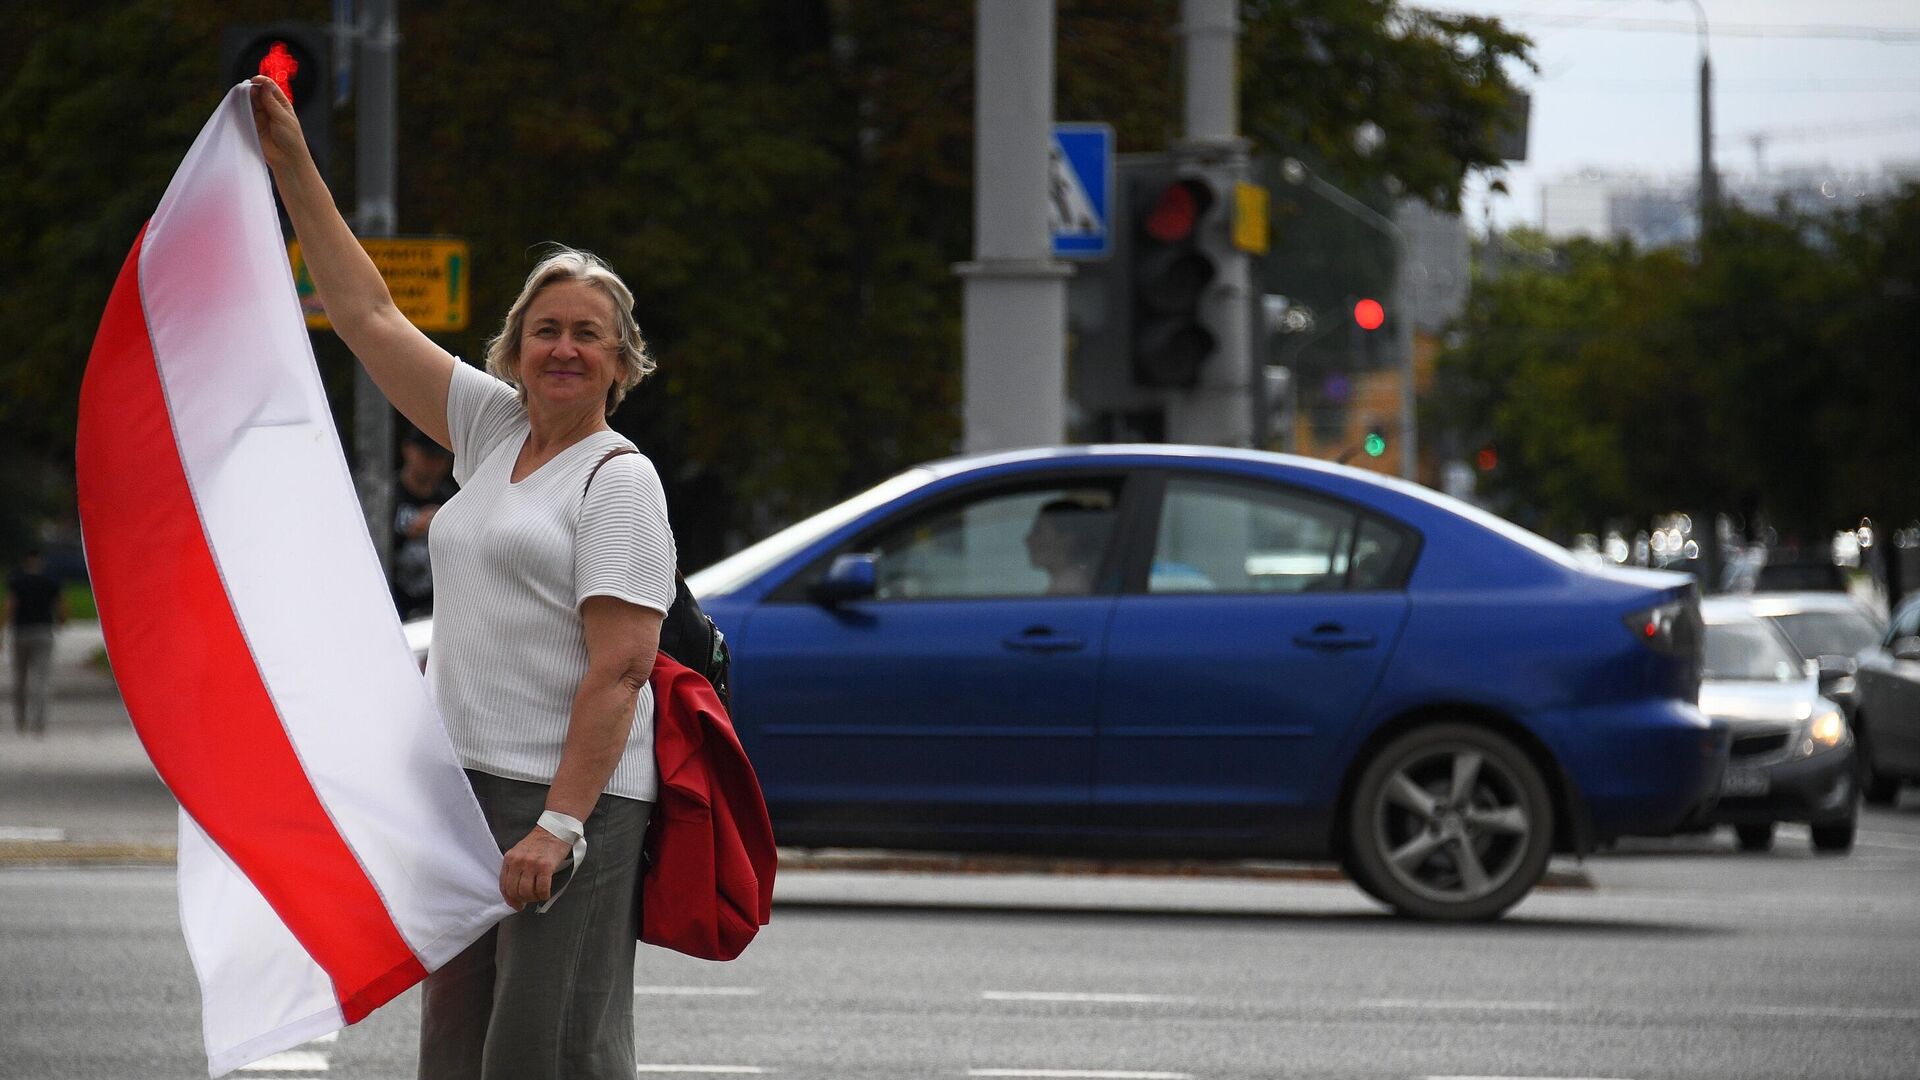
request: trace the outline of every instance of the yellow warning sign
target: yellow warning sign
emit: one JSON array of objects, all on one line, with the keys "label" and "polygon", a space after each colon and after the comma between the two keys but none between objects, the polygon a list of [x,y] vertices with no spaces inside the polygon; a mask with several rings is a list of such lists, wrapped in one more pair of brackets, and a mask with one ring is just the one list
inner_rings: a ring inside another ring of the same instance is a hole
[{"label": "yellow warning sign", "polygon": [[1265,187],[1239,180],[1234,187],[1233,243],[1237,249],[1254,254],[1265,254],[1269,249],[1269,192]]},{"label": "yellow warning sign", "polygon": [[[398,308],[422,332],[452,332],[466,329],[469,322],[469,254],[466,240],[446,238],[364,238],[360,241],[381,273]],[[296,285],[307,325],[315,330],[332,328],[322,308],[297,240],[287,245]]]}]

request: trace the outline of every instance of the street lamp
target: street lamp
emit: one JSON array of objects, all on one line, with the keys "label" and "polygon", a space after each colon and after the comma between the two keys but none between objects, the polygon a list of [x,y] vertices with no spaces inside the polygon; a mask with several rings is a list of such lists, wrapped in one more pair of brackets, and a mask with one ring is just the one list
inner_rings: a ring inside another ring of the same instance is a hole
[{"label": "street lamp", "polygon": [[1411,274],[1409,249],[1403,232],[1393,221],[1315,173],[1299,160],[1290,157],[1281,161],[1281,177],[1290,185],[1306,187],[1387,237],[1394,246],[1396,264],[1386,307],[1395,314],[1396,342],[1402,377],[1400,408],[1401,477],[1417,481],[1417,411],[1411,311],[1406,307],[1402,284]]},{"label": "street lamp", "polygon": [[1702,0],[1687,0],[1693,7],[1696,17],[1696,34],[1700,53],[1698,107],[1700,150],[1698,209],[1703,243],[1708,225],[1717,212],[1719,199],[1718,182],[1712,159],[1711,78],[1708,21]]}]

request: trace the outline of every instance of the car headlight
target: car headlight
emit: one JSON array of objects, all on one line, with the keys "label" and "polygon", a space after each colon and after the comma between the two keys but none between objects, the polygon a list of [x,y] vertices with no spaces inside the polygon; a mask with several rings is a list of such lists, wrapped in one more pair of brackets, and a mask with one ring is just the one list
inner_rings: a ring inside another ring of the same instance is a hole
[{"label": "car headlight", "polygon": [[1801,745],[1802,757],[1819,751],[1833,748],[1845,741],[1848,735],[1847,724],[1838,710],[1828,710],[1812,718],[1807,729],[1807,734]]}]

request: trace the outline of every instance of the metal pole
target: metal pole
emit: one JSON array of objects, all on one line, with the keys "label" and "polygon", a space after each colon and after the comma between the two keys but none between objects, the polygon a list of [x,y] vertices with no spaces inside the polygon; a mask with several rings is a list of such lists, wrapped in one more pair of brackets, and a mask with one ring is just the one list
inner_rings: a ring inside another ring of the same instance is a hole
[{"label": "metal pole", "polygon": [[1072,268],[1052,259],[1048,223],[1049,173],[1053,96],[1054,0],[978,0],[976,9],[975,212],[975,259],[954,268],[963,280],[963,444],[968,452],[1060,444],[1066,435],[1066,279]]},{"label": "metal pole", "polygon": [[[362,237],[391,237],[397,230],[395,187],[395,53],[397,44],[395,0],[362,0],[358,37],[357,90],[356,232]],[[356,461],[355,480],[370,533],[384,572],[390,569],[393,504],[394,411],[362,366],[356,365],[354,412]]]},{"label": "metal pole", "polygon": [[1700,143],[1698,209],[1703,238],[1709,224],[1717,214],[1719,198],[1717,174],[1714,167],[1711,104],[1711,66],[1709,52],[1709,27],[1703,3],[1699,0],[1690,0],[1696,14],[1696,33],[1700,56],[1698,113]]},{"label": "metal pole", "polygon": [[[1255,435],[1255,405],[1262,395],[1260,366],[1254,362],[1251,269],[1249,257],[1231,242],[1232,206],[1211,216],[1211,227],[1222,231],[1204,245],[1214,254],[1216,275],[1203,302],[1203,319],[1215,337],[1215,350],[1194,390],[1170,395],[1167,426],[1173,441],[1244,447],[1252,445]],[[1184,136],[1177,148],[1183,172],[1207,176],[1225,199],[1232,200],[1236,184],[1247,179],[1249,143],[1238,135],[1237,41],[1239,24],[1236,0],[1182,0],[1181,27],[1185,73]]]}]

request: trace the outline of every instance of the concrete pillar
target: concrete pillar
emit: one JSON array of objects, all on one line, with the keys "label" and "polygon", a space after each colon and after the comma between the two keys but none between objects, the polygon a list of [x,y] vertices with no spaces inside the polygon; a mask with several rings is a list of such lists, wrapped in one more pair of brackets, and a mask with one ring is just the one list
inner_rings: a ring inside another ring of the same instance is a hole
[{"label": "concrete pillar", "polygon": [[1049,158],[1053,109],[1054,0],[976,0],[975,260],[954,268],[963,280],[964,343],[963,394],[964,449],[969,452],[1061,444],[1065,435],[1065,368],[1066,280],[1070,267],[1051,258],[1048,225]]}]

